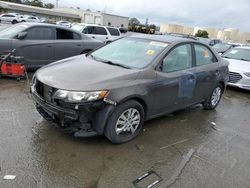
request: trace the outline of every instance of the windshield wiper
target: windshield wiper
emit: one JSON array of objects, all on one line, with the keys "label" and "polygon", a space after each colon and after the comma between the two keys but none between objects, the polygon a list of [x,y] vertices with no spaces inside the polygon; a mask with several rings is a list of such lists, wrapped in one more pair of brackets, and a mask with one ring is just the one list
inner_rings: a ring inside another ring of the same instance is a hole
[{"label": "windshield wiper", "polygon": [[124,65],[112,62],[113,61],[107,61],[104,60],[100,62],[106,63],[110,65],[112,65],[122,67],[128,69],[132,69],[128,66]]},{"label": "windshield wiper", "polygon": [[221,57],[226,58],[231,59],[231,58],[227,56],[223,56]]},{"label": "windshield wiper", "polygon": [[112,62],[113,61],[104,60],[96,57],[91,54],[90,57],[95,60],[101,62],[111,65],[122,67],[127,69],[131,69],[131,67],[124,65]]},{"label": "windshield wiper", "polygon": [[250,60],[249,60],[242,58],[239,60],[246,61],[250,61]]}]

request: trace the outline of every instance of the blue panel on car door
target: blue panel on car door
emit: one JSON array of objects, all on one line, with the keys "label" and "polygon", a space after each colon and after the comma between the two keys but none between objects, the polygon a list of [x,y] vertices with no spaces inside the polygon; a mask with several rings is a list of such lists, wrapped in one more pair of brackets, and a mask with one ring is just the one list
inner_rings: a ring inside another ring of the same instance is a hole
[{"label": "blue panel on car door", "polygon": [[184,76],[180,77],[179,82],[179,97],[182,98],[192,98],[192,96],[193,96],[196,83],[196,76],[194,75],[182,75]]}]

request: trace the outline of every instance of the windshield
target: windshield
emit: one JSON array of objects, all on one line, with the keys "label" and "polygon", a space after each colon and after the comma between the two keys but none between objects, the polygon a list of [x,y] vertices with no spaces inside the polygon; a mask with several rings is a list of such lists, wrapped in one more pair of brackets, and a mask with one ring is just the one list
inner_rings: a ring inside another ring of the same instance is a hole
[{"label": "windshield", "polygon": [[229,44],[224,44],[220,43],[213,46],[213,48],[217,50],[218,52],[218,50],[221,51],[225,51],[229,48],[230,48],[231,45]]},{"label": "windshield", "polygon": [[84,27],[84,25],[74,25],[70,28],[76,30],[77,31],[81,31]]},{"label": "windshield", "polygon": [[236,59],[241,60],[250,61],[250,49],[238,48],[234,48],[230,50],[223,55],[223,57],[232,59]]},{"label": "windshield", "polygon": [[5,29],[0,32],[0,39],[10,39],[14,37],[19,33],[24,31],[24,30],[28,28],[28,26],[26,25],[16,25]]},{"label": "windshield", "polygon": [[153,41],[144,39],[132,38],[123,38],[103,47],[92,53],[92,56],[97,59],[104,61],[108,61],[128,67],[133,68],[142,68],[148,65],[158,54],[162,52],[164,48],[169,44],[166,43]]}]

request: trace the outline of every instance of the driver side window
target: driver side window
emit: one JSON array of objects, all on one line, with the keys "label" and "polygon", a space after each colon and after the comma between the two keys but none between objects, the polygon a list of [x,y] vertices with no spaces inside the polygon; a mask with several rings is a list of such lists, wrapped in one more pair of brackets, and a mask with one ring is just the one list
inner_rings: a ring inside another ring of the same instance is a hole
[{"label": "driver side window", "polygon": [[171,51],[163,60],[162,65],[162,72],[168,73],[171,72],[183,70],[187,69],[192,67],[192,49],[190,44],[186,44],[184,45],[178,46]]}]

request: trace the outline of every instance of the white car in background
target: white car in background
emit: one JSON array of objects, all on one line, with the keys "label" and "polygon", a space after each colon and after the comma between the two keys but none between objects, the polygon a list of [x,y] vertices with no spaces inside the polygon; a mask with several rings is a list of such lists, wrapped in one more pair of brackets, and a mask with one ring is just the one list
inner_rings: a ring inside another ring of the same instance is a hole
[{"label": "white car in background", "polygon": [[72,26],[71,29],[73,29],[77,31],[81,32],[87,35],[88,36],[92,37],[92,38],[100,40],[105,43],[109,43],[121,37],[121,32],[120,34],[119,28],[117,28],[109,26],[103,26],[92,24],[76,24]]},{"label": "white car in background", "polygon": [[70,22],[66,21],[60,21],[56,22],[56,25],[61,25],[62,26],[69,27],[69,29],[72,25]]},{"label": "white car in background", "polygon": [[0,23],[3,22],[9,22],[13,24],[15,24],[19,22],[20,22],[20,20],[19,15],[15,14],[7,13],[8,14],[4,14],[0,15]]},{"label": "white car in background", "polygon": [[38,17],[32,16],[26,15],[28,16],[22,16],[24,17],[20,18],[20,22],[33,22],[40,23],[41,21]]},{"label": "white car in background", "polygon": [[222,57],[229,61],[229,78],[228,85],[231,86],[240,88],[248,90],[250,90],[250,47],[235,47],[237,48],[233,48],[223,54]]}]

